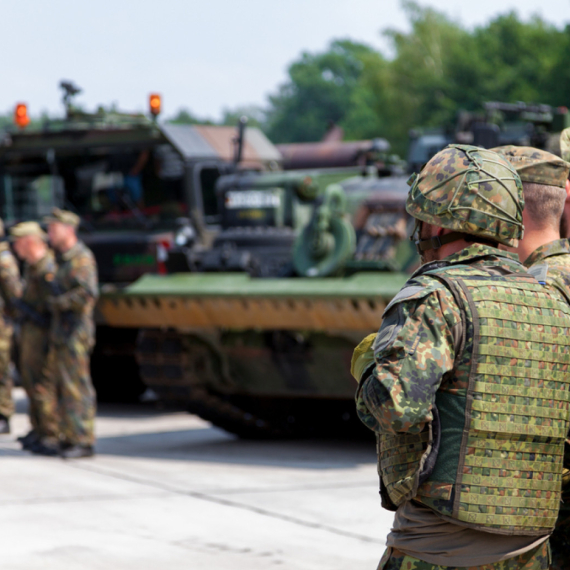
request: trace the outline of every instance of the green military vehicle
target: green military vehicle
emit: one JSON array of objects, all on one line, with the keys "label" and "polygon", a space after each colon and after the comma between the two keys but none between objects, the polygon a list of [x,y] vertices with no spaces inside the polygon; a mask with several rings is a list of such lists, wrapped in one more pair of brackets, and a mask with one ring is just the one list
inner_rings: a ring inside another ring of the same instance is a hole
[{"label": "green military vehicle", "polygon": [[486,102],[481,112],[460,112],[454,125],[446,128],[432,129],[415,129],[410,132],[410,142],[407,160],[410,172],[418,172],[430,158],[449,144],[455,143],[468,144],[489,148],[504,145],[533,146],[560,155],[559,140],[560,132],[570,125],[570,116],[566,107],[557,107],[541,104]]},{"label": "green military vehicle", "polygon": [[[359,434],[362,426],[355,418],[353,398],[355,387],[348,370],[354,345],[380,326],[383,310],[419,262],[408,239],[410,222],[404,208],[408,187],[404,176],[381,177],[360,175],[309,193],[315,195],[303,229],[292,239],[285,273],[280,261],[270,276],[262,276],[249,263],[222,264],[222,272],[201,271],[180,273],[166,276],[148,275],[123,290],[105,293],[99,304],[100,315],[110,327],[139,329],[137,356],[143,381],[165,401],[174,402],[229,431],[245,437]],[[285,220],[286,216],[271,193],[259,197],[229,198],[222,183],[220,193],[230,211],[233,200],[242,200],[244,217],[233,211],[226,214],[243,219]],[[290,178],[295,197],[305,196],[313,181],[306,178]],[[359,194],[359,206],[350,210],[351,196]],[[238,259],[240,247],[233,250]]]},{"label": "green military vehicle", "polygon": [[[290,170],[275,172],[238,172],[220,177],[216,184],[220,229],[210,247],[198,246],[181,233],[177,238],[177,246],[170,249],[166,265],[169,273],[202,272],[244,271],[253,276],[264,277],[293,275],[292,246],[301,228],[309,222],[316,202],[322,200],[323,192],[330,184],[352,179],[353,183],[344,186],[347,196],[346,207],[348,216],[353,216],[360,203],[370,192],[369,186],[382,178],[402,174],[404,167],[398,157],[389,154],[390,144],[381,138],[368,141],[304,143],[293,145],[278,145],[283,155],[283,165]],[[296,168],[306,164],[311,168]]]},{"label": "green military vehicle", "polygon": [[[150,97],[151,117],[101,109],[93,113],[82,112],[73,106],[72,99],[80,90],[68,82],[62,82],[66,114],[62,119],[45,121],[39,125],[29,124],[26,106],[19,104],[16,109],[14,128],[0,134],[0,215],[8,225],[24,220],[39,219],[55,206],[76,211],[82,218],[81,237],[93,251],[97,260],[101,287],[127,285],[144,274],[165,272],[167,254],[177,235],[191,236],[196,244],[209,245],[219,230],[219,215],[214,185],[218,178],[242,168],[260,170],[280,167],[280,154],[258,129],[239,129],[224,127],[159,124],[155,118],[160,109],[160,99],[157,94]],[[132,394],[144,388],[137,379],[137,369],[133,357],[137,331],[118,331],[98,323],[96,348],[93,357],[93,375],[101,398],[115,398]]]},{"label": "green military vehicle", "polygon": [[[178,246],[170,249],[166,263],[168,273],[193,272],[221,272],[244,271],[253,276],[265,277],[292,275],[292,247],[299,230],[310,221],[315,201],[319,199],[328,185],[356,176],[360,178],[362,169],[353,167],[314,170],[306,170],[282,172],[242,172],[220,177],[216,185],[220,216],[220,230],[209,247],[200,247],[191,242],[186,244],[183,236],[177,237]],[[365,190],[355,190],[350,197],[350,206],[353,210],[362,200],[366,194]]]}]

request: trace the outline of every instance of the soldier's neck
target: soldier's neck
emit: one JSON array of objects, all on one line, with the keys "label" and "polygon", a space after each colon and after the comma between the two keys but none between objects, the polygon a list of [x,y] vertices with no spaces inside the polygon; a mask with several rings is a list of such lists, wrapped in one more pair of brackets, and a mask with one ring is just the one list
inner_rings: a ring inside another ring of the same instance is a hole
[{"label": "soldier's neck", "polygon": [[542,229],[534,228],[531,226],[525,225],[525,232],[524,239],[519,242],[519,246],[515,251],[519,256],[520,261],[523,262],[538,248],[560,239],[560,232],[556,229],[552,228]]},{"label": "soldier's neck", "polygon": [[[461,239],[442,245],[438,250],[434,251],[433,260],[441,260],[451,255],[459,252],[471,244],[466,241]],[[452,232],[452,230],[441,228],[435,228],[434,235],[441,237]]]}]

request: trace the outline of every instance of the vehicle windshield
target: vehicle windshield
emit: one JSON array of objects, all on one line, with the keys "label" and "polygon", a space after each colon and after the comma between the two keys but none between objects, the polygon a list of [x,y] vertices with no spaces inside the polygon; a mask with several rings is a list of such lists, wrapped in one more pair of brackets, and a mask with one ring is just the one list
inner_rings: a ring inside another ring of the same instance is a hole
[{"label": "vehicle windshield", "polygon": [[131,229],[139,227],[149,228],[169,225],[177,218],[187,214],[187,200],[184,194],[184,162],[171,146],[164,144],[150,149],[128,152],[101,154],[96,156],[86,153],[80,156],[48,157],[41,160],[26,160],[5,164],[0,174],[0,216],[8,222],[40,218],[50,212],[53,206],[72,210],[79,214],[87,227],[102,229]]}]

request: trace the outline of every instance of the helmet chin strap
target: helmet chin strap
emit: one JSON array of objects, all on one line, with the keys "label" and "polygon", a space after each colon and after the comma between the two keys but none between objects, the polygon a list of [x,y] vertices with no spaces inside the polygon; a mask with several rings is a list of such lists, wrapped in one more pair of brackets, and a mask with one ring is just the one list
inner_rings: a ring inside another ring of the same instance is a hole
[{"label": "helmet chin strap", "polygon": [[452,232],[441,237],[437,236],[430,238],[414,240],[418,253],[420,254],[428,250],[434,249],[435,250],[440,248],[444,245],[452,242],[467,239],[469,237],[467,234],[459,232]]},{"label": "helmet chin strap", "polygon": [[418,253],[421,256],[423,252],[433,249],[435,250],[440,248],[444,245],[451,242],[470,238],[465,233],[457,232],[452,232],[441,237],[437,236],[430,238],[422,239],[420,238],[423,224],[422,220],[416,218],[414,227],[410,236],[410,240],[414,242]]},{"label": "helmet chin strap", "polygon": [[[422,225],[422,221],[417,219],[411,235],[410,240],[414,242],[418,253],[421,256],[423,252],[430,250],[436,250],[447,244],[455,241],[464,240],[468,242],[474,242],[487,244],[494,247],[498,247],[498,243],[490,239],[455,231],[441,236],[437,236],[429,238],[420,239]],[[416,235],[418,239],[414,239]]]}]

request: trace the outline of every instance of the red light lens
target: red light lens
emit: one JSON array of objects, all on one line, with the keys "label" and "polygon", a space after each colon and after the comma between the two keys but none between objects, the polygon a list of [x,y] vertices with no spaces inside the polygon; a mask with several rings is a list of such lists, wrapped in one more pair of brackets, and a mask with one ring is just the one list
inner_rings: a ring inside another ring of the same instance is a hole
[{"label": "red light lens", "polygon": [[151,114],[156,115],[160,114],[161,108],[161,96],[158,94],[151,94],[149,98],[149,102],[150,110]]},{"label": "red light lens", "polygon": [[16,105],[14,116],[14,121],[18,126],[22,128],[28,125],[30,121],[29,117],[27,113],[27,105],[22,103]]}]

